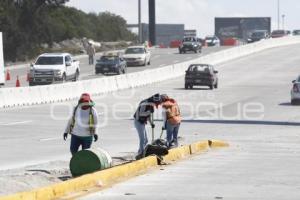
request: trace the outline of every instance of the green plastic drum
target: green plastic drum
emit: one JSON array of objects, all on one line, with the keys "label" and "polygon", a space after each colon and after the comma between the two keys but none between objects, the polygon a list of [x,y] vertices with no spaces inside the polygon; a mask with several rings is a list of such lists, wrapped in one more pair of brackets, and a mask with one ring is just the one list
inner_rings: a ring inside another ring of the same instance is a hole
[{"label": "green plastic drum", "polygon": [[112,166],[112,159],[110,155],[104,150],[99,148],[91,148],[93,149],[88,149],[80,151],[73,155],[73,156],[70,161],[69,167],[73,177],[79,176],[97,171],[109,168]]}]

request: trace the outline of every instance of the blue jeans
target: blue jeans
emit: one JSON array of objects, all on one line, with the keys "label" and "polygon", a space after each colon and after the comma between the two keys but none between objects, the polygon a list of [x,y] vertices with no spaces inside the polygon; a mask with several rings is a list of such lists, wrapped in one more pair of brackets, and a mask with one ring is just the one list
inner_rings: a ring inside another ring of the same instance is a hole
[{"label": "blue jeans", "polygon": [[148,142],[147,134],[145,126],[146,125],[140,122],[135,119],[134,122],[135,127],[138,133],[139,139],[139,147],[138,154],[142,154]]},{"label": "blue jeans", "polygon": [[171,124],[168,122],[166,123],[167,135],[167,140],[169,147],[171,143],[174,142],[174,145],[177,146],[178,146],[178,133],[180,125],[181,124],[177,124],[175,125]]},{"label": "blue jeans", "polygon": [[92,136],[88,137],[81,137],[74,135],[72,135],[71,138],[70,150],[72,154],[73,155],[78,152],[79,147],[82,146],[82,150],[87,149],[89,149],[91,146],[93,138]]}]

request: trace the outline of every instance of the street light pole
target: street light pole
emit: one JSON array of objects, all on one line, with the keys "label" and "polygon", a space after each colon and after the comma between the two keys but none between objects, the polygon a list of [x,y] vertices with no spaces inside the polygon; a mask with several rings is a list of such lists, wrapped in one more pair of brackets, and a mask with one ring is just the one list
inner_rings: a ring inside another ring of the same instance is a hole
[{"label": "street light pole", "polygon": [[282,29],[285,30],[285,15],[283,13],[282,18]]},{"label": "street light pole", "polygon": [[278,23],[277,21],[278,25],[277,23],[278,27],[278,31],[280,28],[280,0],[277,0],[277,11]]},{"label": "street light pole", "polygon": [[141,0],[138,0],[138,34],[139,42],[142,43],[142,32],[141,17]]}]

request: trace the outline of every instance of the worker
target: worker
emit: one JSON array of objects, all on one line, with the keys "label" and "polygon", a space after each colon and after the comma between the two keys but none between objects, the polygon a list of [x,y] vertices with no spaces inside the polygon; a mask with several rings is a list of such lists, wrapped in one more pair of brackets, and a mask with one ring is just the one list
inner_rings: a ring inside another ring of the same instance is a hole
[{"label": "worker", "polygon": [[93,65],[94,63],[95,49],[91,41],[88,42],[87,53],[89,57],[89,65]]},{"label": "worker", "polygon": [[150,122],[150,124],[153,130],[155,128],[155,124],[154,123],[151,119],[151,115],[153,115],[155,107],[157,108],[158,106],[161,102],[161,98],[160,94],[155,94],[149,98],[142,101],[140,103],[134,115],[134,125],[138,133],[139,139],[139,146],[138,153],[135,159],[139,159],[143,157],[144,151],[145,148],[148,143],[148,139],[145,125],[146,127],[147,122]]},{"label": "worker", "polygon": [[180,110],[178,105],[176,101],[172,98],[165,94],[164,94],[160,97],[162,98],[163,118],[164,120],[162,129],[165,130],[167,130],[167,143],[169,148],[173,148],[178,146],[178,134],[181,121]]},{"label": "worker", "polygon": [[98,117],[96,109],[94,107],[94,103],[91,99],[90,95],[86,93],[83,93],[80,98],[77,105],[74,109],[73,114],[68,123],[63,136],[65,141],[70,133],[71,135],[71,139],[70,150],[73,156],[77,152],[80,146],[82,147],[82,150],[90,148],[94,137],[94,141],[95,143],[98,139],[97,129],[98,125]]}]

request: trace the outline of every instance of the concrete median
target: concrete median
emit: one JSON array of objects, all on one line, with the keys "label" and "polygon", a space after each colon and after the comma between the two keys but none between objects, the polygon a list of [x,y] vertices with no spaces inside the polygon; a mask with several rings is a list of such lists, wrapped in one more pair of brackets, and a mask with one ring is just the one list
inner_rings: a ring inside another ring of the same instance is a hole
[{"label": "concrete median", "polygon": [[266,49],[287,45],[300,43],[300,37],[290,37],[266,40],[252,44],[236,47],[218,52],[192,60],[155,69],[151,69],[135,73],[111,77],[99,78],[62,84],[58,84],[43,86],[16,88],[2,88],[0,94],[0,108],[22,106],[65,101],[77,98],[82,92],[88,92],[92,95],[100,95],[109,92],[137,87],[178,77],[183,75],[190,64],[195,63],[204,63],[217,64],[239,58],[248,55],[259,52]]}]

